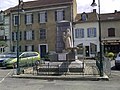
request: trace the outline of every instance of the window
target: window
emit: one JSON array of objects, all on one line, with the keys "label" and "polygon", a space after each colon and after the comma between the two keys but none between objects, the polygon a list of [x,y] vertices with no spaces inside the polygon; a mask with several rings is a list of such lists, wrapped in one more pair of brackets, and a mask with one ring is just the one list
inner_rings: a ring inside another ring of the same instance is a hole
[{"label": "window", "polygon": [[[20,20],[19,18],[21,18],[17,16],[19,15],[14,15],[14,26],[19,25],[17,24],[21,24],[20,23],[19,19]],[[18,23],[18,21],[19,21],[19,22]]]},{"label": "window", "polygon": [[40,39],[46,39],[46,29],[40,29]]},{"label": "window", "polygon": [[22,40],[22,32],[20,30],[20,34],[19,39]]},{"label": "window", "polygon": [[12,39],[13,41],[17,40],[17,32],[12,32]]},{"label": "window", "polygon": [[29,57],[38,56],[38,54],[33,52],[27,52],[23,54],[22,53],[22,57]]},{"label": "window", "polygon": [[108,37],[115,37],[115,28],[108,28]]},{"label": "window", "polygon": [[84,49],[83,48],[83,43],[80,44],[76,46],[78,47],[77,51],[77,54],[83,54]]},{"label": "window", "polygon": [[97,50],[97,45],[93,44],[95,43],[90,43],[90,50],[91,54],[96,54]]},{"label": "window", "polygon": [[1,26],[0,28],[0,36],[4,36],[5,35],[5,31]]},{"label": "window", "polygon": [[79,28],[75,29],[75,38],[84,38],[84,29],[82,28]]},{"label": "window", "polygon": [[81,16],[82,21],[87,21],[88,17],[86,13],[84,11]]},{"label": "window", "polygon": [[25,47],[25,51],[34,51],[34,45],[28,45],[26,46]]},{"label": "window", "polygon": [[32,31],[25,31],[24,34],[25,37],[23,38],[26,40],[33,40],[34,38],[34,31],[30,30]]},{"label": "window", "polygon": [[[17,40],[17,35],[18,37],[17,32],[12,32],[12,40],[15,41]],[[22,32],[20,32],[19,35],[18,39],[21,40],[22,40]]]},{"label": "window", "polygon": [[90,37],[96,37],[96,28],[88,28],[87,31],[87,36]]},{"label": "window", "polygon": [[30,14],[26,14],[25,17],[25,24],[32,24],[33,22],[33,14],[29,13]]},{"label": "window", "polygon": [[[12,52],[13,50],[13,52],[17,52],[17,46],[13,46]],[[19,46],[19,50],[21,53],[21,46]]]},{"label": "window", "polygon": [[0,53],[1,53],[5,52],[5,48],[4,47],[0,47]]},{"label": "window", "polygon": [[12,52],[16,52],[17,51],[17,47],[15,46],[12,47]]},{"label": "window", "polygon": [[44,23],[47,22],[47,14],[44,10],[43,12],[40,12],[39,15],[39,21],[40,23]]},{"label": "window", "polygon": [[38,56],[38,54],[33,52],[29,53],[30,52],[26,53],[28,56],[29,57]]},{"label": "window", "polygon": [[65,14],[64,10],[59,10],[55,11],[55,19],[56,21],[60,21],[65,20]]}]

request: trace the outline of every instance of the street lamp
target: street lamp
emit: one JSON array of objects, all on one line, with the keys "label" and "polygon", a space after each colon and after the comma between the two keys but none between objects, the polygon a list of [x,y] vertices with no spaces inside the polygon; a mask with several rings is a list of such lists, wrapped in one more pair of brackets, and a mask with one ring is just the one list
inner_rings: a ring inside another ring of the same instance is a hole
[{"label": "street lamp", "polygon": [[20,18],[19,17],[21,8],[19,7],[22,6],[23,8],[23,0],[19,0],[18,3],[18,11],[17,9],[18,13],[18,17],[17,28],[17,75],[21,74],[20,73],[19,60],[19,20]]},{"label": "street lamp", "polygon": [[[103,62],[102,58],[103,60],[102,55],[102,46],[101,33],[101,24],[100,11],[100,0],[98,0],[98,7],[99,11],[98,16],[99,21],[98,19],[99,25],[99,42],[100,54],[100,75],[102,78],[103,74]],[[91,5],[92,7],[97,6],[97,3],[96,5],[95,0],[93,0],[92,4]]]}]

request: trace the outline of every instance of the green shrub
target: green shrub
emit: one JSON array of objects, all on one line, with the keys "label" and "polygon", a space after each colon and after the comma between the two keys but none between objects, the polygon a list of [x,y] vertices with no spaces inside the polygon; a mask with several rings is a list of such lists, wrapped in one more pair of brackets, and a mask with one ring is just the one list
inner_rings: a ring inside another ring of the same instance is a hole
[{"label": "green shrub", "polygon": [[113,52],[109,52],[107,55],[108,58],[113,59],[115,55],[114,54]]}]

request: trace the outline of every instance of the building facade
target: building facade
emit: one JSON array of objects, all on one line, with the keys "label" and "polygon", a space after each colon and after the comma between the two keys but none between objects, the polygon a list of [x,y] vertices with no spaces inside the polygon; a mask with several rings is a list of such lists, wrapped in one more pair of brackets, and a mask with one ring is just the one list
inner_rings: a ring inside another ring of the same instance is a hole
[{"label": "building facade", "polygon": [[8,11],[1,11],[0,14],[0,53],[9,52],[10,52],[10,29],[9,16],[9,12],[8,14],[9,9]]},{"label": "building facade", "polygon": [[115,10],[115,12],[113,13],[109,13],[101,14],[101,24],[102,38],[102,43],[104,52],[111,52],[116,53],[120,52],[120,12],[119,12]]},{"label": "building facade", "polygon": [[80,14],[77,14],[76,21],[75,23],[74,21],[74,46],[77,47],[78,47],[77,54],[78,56],[82,57],[84,55],[86,57],[94,57],[97,52],[99,52],[99,34],[98,17],[97,19],[98,15],[99,14],[97,14],[95,9],[94,8],[93,12],[87,13],[84,12]]},{"label": "building facade", "polygon": [[[18,8],[17,6],[12,8],[11,9],[10,17],[11,25],[10,24],[11,28],[11,50],[14,52],[16,52],[17,38],[17,33],[16,33],[18,29],[18,23],[19,23],[19,51],[36,51],[41,53],[41,57],[44,57],[46,53],[51,52],[55,52],[56,46],[56,39],[57,23],[58,23],[65,20],[66,21],[73,22],[76,16],[77,11],[76,0],[38,0],[36,1],[24,2],[24,5],[21,7],[24,9],[24,13],[23,14],[20,10],[18,17]],[[19,18],[19,22],[18,22],[18,18]]]}]

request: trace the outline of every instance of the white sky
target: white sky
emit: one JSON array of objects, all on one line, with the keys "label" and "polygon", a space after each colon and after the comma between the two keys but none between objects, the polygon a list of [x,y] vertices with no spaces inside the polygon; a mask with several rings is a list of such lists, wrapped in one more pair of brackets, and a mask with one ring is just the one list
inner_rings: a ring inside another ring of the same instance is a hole
[{"label": "white sky", "polygon": [[[114,10],[120,11],[120,0],[100,0],[101,9],[100,7],[101,11],[101,13],[110,13],[114,12]],[[77,7],[78,13],[87,12],[91,12],[93,8],[93,7],[90,6],[93,0],[76,0],[77,2]],[[18,0],[0,0],[0,10],[4,10],[9,8],[10,7],[16,6],[18,4]],[[24,2],[27,1],[33,1],[31,0],[23,0]],[[99,7],[94,7],[94,9],[97,9]],[[96,3],[98,3],[98,0],[96,0]]]}]

